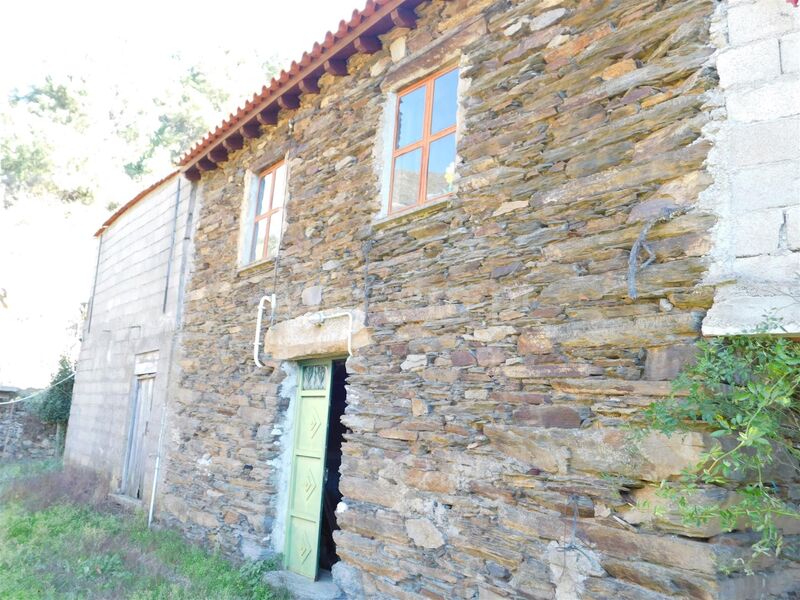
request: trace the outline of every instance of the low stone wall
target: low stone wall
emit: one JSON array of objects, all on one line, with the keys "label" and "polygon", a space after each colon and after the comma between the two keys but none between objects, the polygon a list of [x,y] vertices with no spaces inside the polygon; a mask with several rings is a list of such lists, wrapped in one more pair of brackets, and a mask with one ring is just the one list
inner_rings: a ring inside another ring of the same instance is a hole
[{"label": "low stone wall", "polygon": [[37,460],[56,457],[56,426],[42,423],[40,419],[21,404],[0,407],[0,461],[19,460]]}]

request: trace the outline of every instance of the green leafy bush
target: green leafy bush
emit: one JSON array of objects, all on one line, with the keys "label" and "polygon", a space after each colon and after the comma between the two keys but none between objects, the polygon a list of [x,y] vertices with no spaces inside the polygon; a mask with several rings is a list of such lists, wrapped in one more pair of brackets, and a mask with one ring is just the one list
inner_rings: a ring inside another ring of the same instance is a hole
[{"label": "green leafy bush", "polygon": [[[716,442],[695,467],[687,470],[679,481],[662,483],[663,492],[675,501],[685,522],[698,525],[718,518],[723,530],[750,529],[760,536],[753,546],[753,555],[780,554],[784,543],[779,521],[783,519],[800,519],[800,511],[789,502],[788,486],[800,473],[800,342],[777,336],[756,334],[727,336],[699,342],[697,360],[675,380],[675,392],[669,400],[651,405],[646,412],[647,427],[668,434],[700,428],[710,433]],[[700,487],[714,485],[730,490],[732,501],[699,507],[691,501],[692,493]]]},{"label": "green leafy bush", "polygon": [[33,406],[36,413],[43,422],[48,423],[64,424],[68,421],[70,412],[74,379],[74,365],[66,356],[62,356],[59,360],[58,370],[53,376],[50,383],[50,387]]}]

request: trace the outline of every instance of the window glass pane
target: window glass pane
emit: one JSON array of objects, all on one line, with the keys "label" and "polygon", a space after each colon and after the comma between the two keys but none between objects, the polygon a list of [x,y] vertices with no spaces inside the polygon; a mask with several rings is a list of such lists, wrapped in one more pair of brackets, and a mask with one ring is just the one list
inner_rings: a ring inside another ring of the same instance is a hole
[{"label": "window glass pane", "polygon": [[264,258],[264,241],[266,236],[268,223],[269,219],[263,219],[255,223],[253,247],[251,259],[253,262]]},{"label": "window glass pane", "polygon": [[286,190],[286,180],[287,172],[286,165],[284,164],[275,170],[275,179],[272,203],[272,209],[283,206]]},{"label": "window glass pane", "polygon": [[262,214],[269,209],[269,196],[271,181],[271,174],[268,174],[259,178],[256,210],[254,214],[258,215]]},{"label": "window glass pane", "polygon": [[429,155],[427,182],[427,198],[431,199],[452,192],[454,187],[456,150],[455,145],[455,134],[450,134],[431,143]]},{"label": "window glass pane", "polygon": [[419,141],[422,137],[425,106],[425,97],[427,86],[424,86],[400,97],[399,104],[397,142],[396,148],[403,148],[412,143]]},{"label": "window glass pane", "polygon": [[326,367],[323,365],[308,365],[303,366],[302,385],[302,390],[320,390],[324,389],[324,386],[326,374]]},{"label": "window glass pane", "polygon": [[434,83],[434,96],[432,113],[431,132],[433,134],[456,124],[457,98],[458,70],[454,70],[437,78]]},{"label": "window glass pane", "polygon": [[395,160],[393,178],[393,185],[391,203],[391,210],[396,211],[417,204],[418,200],[421,170],[421,162],[422,150],[419,148],[411,152],[398,156]]},{"label": "window glass pane", "polygon": [[279,246],[282,230],[283,210],[279,210],[278,212],[273,214],[270,219],[269,236],[269,240],[267,250],[267,256],[272,257],[276,255]]}]

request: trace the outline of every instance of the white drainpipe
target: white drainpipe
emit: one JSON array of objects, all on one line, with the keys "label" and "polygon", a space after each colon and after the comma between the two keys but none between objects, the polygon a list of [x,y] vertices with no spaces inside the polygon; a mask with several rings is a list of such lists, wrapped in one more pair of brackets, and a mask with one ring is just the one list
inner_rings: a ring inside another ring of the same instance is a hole
[{"label": "white drainpipe", "polygon": [[259,359],[259,354],[261,342],[261,333],[265,303],[266,302],[270,303],[272,313],[274,314],[276,301],[274,292],[268,296],[263,296],[260,301],[258,307],[256,328],[253,349],[253,360],[257,367],[264,368],[265,366]]},{"label": "white drainpipe", "polygon": [[348,332],[347,347],[349,356],[352,356],[352,341],[354,317],[352,311],[342,311],[327,315],[320,313],[317,314],[317,325],[320,326],[326,321],[332,319],[339,318],[347,316],[349,320]]}]

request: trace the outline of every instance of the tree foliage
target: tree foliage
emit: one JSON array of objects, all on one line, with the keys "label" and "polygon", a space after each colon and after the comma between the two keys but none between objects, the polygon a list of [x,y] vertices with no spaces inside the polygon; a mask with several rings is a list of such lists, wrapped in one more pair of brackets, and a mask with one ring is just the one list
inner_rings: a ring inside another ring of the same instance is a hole
[{"label": "tree foliage", "polygon": [[74,381],[75,364],[67,357],[62,356],[59,360],[57,372],[52,376],[49,388],[33,406],[35,412],[44,423],[66,424],[69,419]]},{"label": "tree foliage", "polygon": [[26,195],[43,196],[53,196],[65,203],[81,202],[90,203],[95,195],[89,187],[79,186],[61,186],[53,176],[55,166],[51,155],[52,149],[44,140],[34,139],[27,141],[20,141],[13,139],[0,141],[0,182],[5,188],[3,203],[6,208]]},{"label": "tree foliage", "polygon": [[[774,335],[757,334],[727,336],[701,341],[696,362],[683,372],[675,382],[676,393],[670,400],[651,405],[645,414],[649,427],[667,434],[700,428],[710,433],[715,443],[694,467],[686,471],[680,481],[661,484],[665,494],[675,500],[685,521],[690,524],[701,524],[717,518],[726,531],[747,527],[757,533],[759,538],[753,545],[753,555],[780,554],[784,544],[780,523],[783,519],[800,519],[800,512],[790,499],[789,481],[796,480],[800,470],[800,342]],[[732,502],[699,507],[691,501],[692,492],[703,486],[720,486],[731,491]]]},{"label": "tree foliage", "polygon": [[16,106],[21,104],[25,105],[28,111],[37,116],[55,121],[60,124],[67,124],[76,123],[78,127],[84,127],[86,118],[81,100],[86,94],[85,88],[73,86],[73,77],[68,77],[66,83],[57,83],[52,76],[46,76],[43,83],[31,86],[26,93],[22,93],[18,90],[13,91],[10,98],[10,105]]},{"label": "tree foliage", "polygon": [[116,72],[99,74],[102,68],[89,59],[79,67],[85,72],[65,75],[49,75],[29,86],[12,90],[4,104],[0,99],[0,127],[4,132],[0,144],[0,196],[6,208],[26,197],[54,198],[64,203],[90,203],[99,196],[115,200],[117,195],[131,193],[143,178],[154,173],[163,174],[225,114],[226,103],[241,97],[274,74],[273,61],[253,56],[237,58],[228,53],[220,53],[220,63],[210,64],[190,61],[179,55],[170,56],[161,67],[162,77],[146,82],[133,81]]},{"label": "tree foliage", "polygon": [[78,154],[61,159],[55,147],[65,140],[65,131],[76,137],[86,132],[89,124],[85,101],[86,93],[84,82],[69,76],[59,83],[51,76],[47,76],[43,82],[32,85],[24,91],[13,90],[8,99],[8,115],[3,115],[7,133],[0,142],[0,182],[3,188],[3,204],[7,207],[26,196],[45,196],[54,197],[65,203],[83,202],[88,203],[93,200],[94,192],[88,182],[84,184],[76,174],[80,172],[84,157]]},{"label": "tree foliage", "polygon": [[148,171],[148,166],[158,151],[164,149],[172,162],[177,162],[187,150],[210,129],[210,121],[203,115],[220,113],[223,105],[229,98],[229,94],[222,88],[211,83],[207,75],[198,67],[193,65],[188,68],[180,78],[177,91],[171,90],[164,95],[153,100],[154,105],[158,110],[154,130],[142,132],[129,128],[122,132],[122,136],[132,141],[141,137],[145,140],[144,147],[134,161],[126,163],[124,167],[126,173],[131,177],[139,177]]}]

